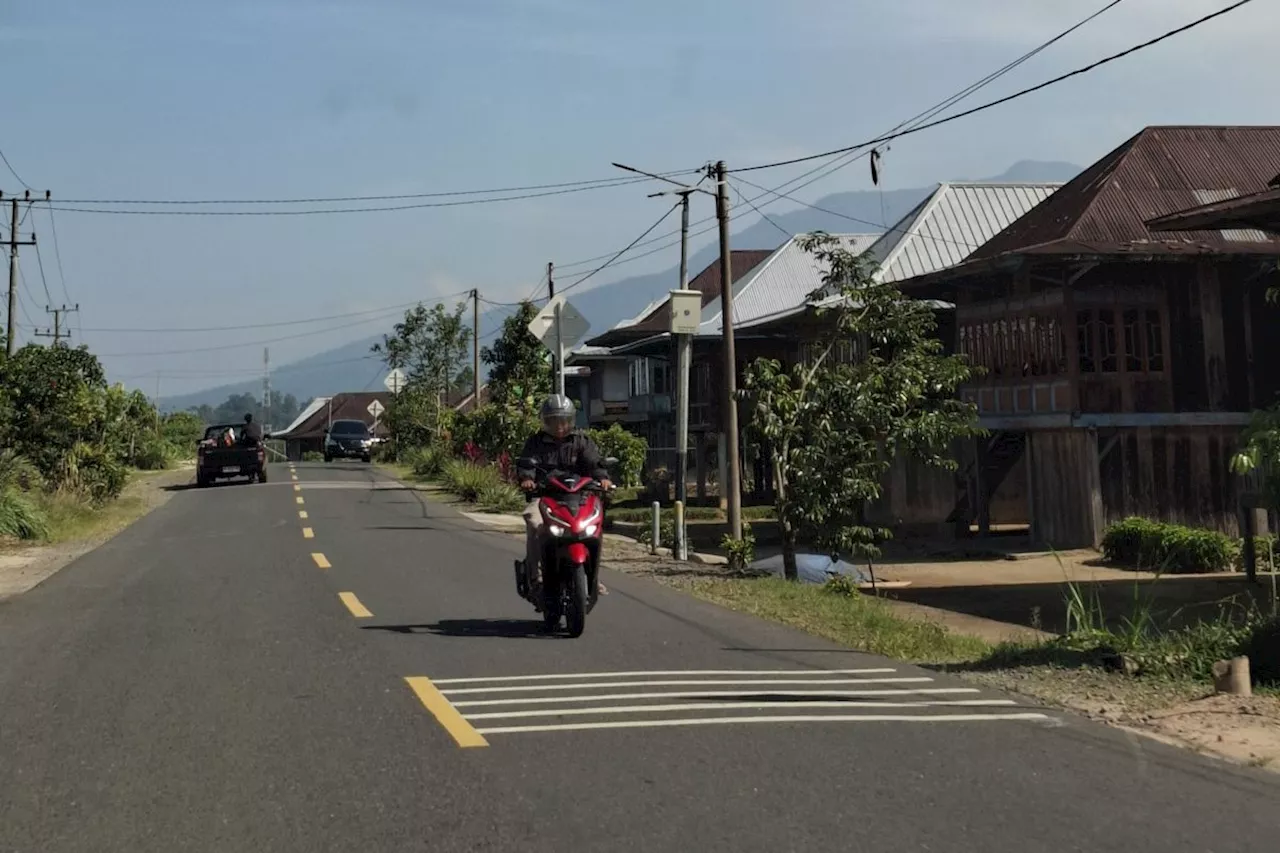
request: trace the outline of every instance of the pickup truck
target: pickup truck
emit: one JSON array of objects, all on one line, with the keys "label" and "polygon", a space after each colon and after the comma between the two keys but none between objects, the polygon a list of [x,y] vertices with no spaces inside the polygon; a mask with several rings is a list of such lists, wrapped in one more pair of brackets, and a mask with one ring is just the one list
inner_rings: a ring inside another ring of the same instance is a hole
[{"label": "pickup truck", "polygon": [[205,488],[216,480],[245,477],[251,482],[265,483],[267,479],[265,448],[259,443],[243,443],[241,433],[242,425],[210,425],[198,445],[196,482],[198,487]]}]

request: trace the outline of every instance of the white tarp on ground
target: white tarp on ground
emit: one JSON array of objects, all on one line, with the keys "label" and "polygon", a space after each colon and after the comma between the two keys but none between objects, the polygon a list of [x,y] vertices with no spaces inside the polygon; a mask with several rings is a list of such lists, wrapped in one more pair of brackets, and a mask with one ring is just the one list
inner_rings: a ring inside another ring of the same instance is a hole
[{"label": "white tarp on ground", "polygon": [[[829,555],[798,553],[796,559],[799,578],[802,582],[821,584],[826,582],[831,576],[836,574],[849,576],[859,583],[871,583],[871,578],[862,568],[841,560],[833,561]],[[779,576],[784,576],[783,556],[779,555],[756,561],[749,566],[754,570],[766,571]]]}]

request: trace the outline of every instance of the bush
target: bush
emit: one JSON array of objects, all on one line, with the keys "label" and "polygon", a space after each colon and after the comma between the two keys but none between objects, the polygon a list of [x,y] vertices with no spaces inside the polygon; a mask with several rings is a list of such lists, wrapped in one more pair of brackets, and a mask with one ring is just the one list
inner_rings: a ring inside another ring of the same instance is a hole
[{"label": "bush", "polygon": [[0,536],[27,540],[48,538],[49,533],[48,520],[41,510],[27,494],[12,486],[0,487]]},{"label": "bush", "polygon": [[447,459],[446,451],[438,446],[412,448],[404,454],[404,462],[409,466],[416,477],[431,480],[438,478]]},{"label": "bush", "polygon": [[458,460],[451,460],[443,466],[441,473],[441,482],[446,489],[468,503],[475,503],[485,489],[502,485],[499,473],[495,467],[475,464]]},{"label": "bush", "polygon": [[1230,570],[1237,556],[1237,544],[1224,534],[1218,532],[1159,522],[1132,516],[1110,526],[1103,539],[1102,552],[1107,561],[1127,567],[1167,573],[1185,573],[1218,572]]},{"label": "bush", "polygon": [[730,568],[737,571],[744,571],[755,559],[755,541],[753,529],[750,524],[743,524],[743,536],[740,540],[733,538],[731,534],[727,534],[722,538],[721,546],[725,551],[728,558]]},{"label": "bush", "polygon": [[589,430],[588,435],[597,445],[603,457],[614,457],[619,460],[611,472],[620,486],[633,487],[640,485],[642,472],[645,464],[648,446],[644,439],[626,430],[619,423],[612,423],[608,429],[600,430]]},{"label": "bush", "polygon": [[483,509],[497,513],[512,513],[521,511],[526,503],[524,495],[517,487],[507,483],[501,482],[483,488],[479,491],[477,502]]},{"label": "bush", "polygon": [[1238,653],[1249,656],[1251,674],[1254,684],[1280,686],[1280,618],[1273,618],[1255,627],[1248,638],[1243,642]]},{"label": "bush", "polygon": [[307,451],[302,454],[302,461],[307,462],[315,462],[324,461],[324,457],[322,452],[314,451]]},{"label": "bush", "polygon": [[95,503],[101,503],[118,497],[128,481],[128,469],[102,447],[78,442],[62,459],[56,480],[58,488],[82,494]]},{"label": "bush", "polygon": [[37,467],[27,458],[10,449],[0,450],[0,488],[9,487],[30,491],[40,487],[43,483],[43,479]]},{"label": "bush", "polygon": [[142,470],[160,470],[170,467],[176,456],[175,448],[168,442],[162,439],[152,436],[142,440],[135,449],[134,457],[132,461],[134,466]]},{"label": "bush", "polygon": [[[1263,572],[1270,572],[1275,570],[1272,561],[1277,552],[1280,551],[1280,543],[1275,535],[1266,534],[1254,536],[1254,544],[1257,570]],[[1242,538],[1238,545],[1235,563],[1236,570],[1241,572],[1245,571],[1243,560],[1244,539]]]}]

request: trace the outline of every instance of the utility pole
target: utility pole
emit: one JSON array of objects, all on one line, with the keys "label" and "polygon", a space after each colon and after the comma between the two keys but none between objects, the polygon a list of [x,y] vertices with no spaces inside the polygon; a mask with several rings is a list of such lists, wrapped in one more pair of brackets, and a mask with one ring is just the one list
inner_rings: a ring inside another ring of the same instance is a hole
[{"label": "utility pole", "polygon": [[[2,242],[9,247],[9,277],[6,352],[6,356],[12,356],[16,348],[16,327],[18,268],[18,247],[24,245],[36,245],[34,233],[29,241],[20,241],[18,232],[19,222],[19,200],[16,196],[11,199],[11,219],[9,239]],[[26,190],[23,199],[31,204],[31,192]],[[45,201],[49,200],[51,194],[46,190]],[[0,193],[1,199],[4,193]]]},{"label": "utility pole", "polygon": [[264,346],[263,361],[264,367],[263,386],[262,409],[262,423],[261,427],[265,432],[270,424],[271,389],[270,384],[270,371],[269,348]]},{"label": "utility pole", "polygon": [[721,276],[722,337],[723,338],[725,403],[723,418],[726,458],[725,462],[727,509],[732,538],[741,540],[743,532],[741,513],[740,471],[735,349],[731,258],[729,225],[730,219],[726,163],[722,160],[715,163],[714,172],[717,183],[717,214],[719,221]]},{"label": "utility pole", "polygon": [[64,333],[61,330],[61,318],[63,314],[78,312],[79,308],[78,303],[73,307],[69,307],[64,304],[61,308],[51,308],[46,305],[46,313],[54,315],[54,325],[52,331],[47,330],[43,332],[37,330],[33,334],[37,337],[53,338],[56,346],[63,337],[70,338],[70,332]]},{"label": "utility pole", "polygon": [[478,289],[473,289],[472,293],[473,305],[473,407],[471,411],[475,412],[480,406],[480,392],[481,388],[480,369],[479,326],[480,322]]},{"label": "utility pole", "polygon": [[[555,351],[552,355],[552,367],[556,393],[563,394],[563,377],[561,373],[561,364],[559,340],[559,317],[557,312],[556,320],[557,336],[557,346]],[[554,270],[554,262],[548,262],[546,275],[548,284],[548,295],[549,301],[554,299],[555,293]]]}]

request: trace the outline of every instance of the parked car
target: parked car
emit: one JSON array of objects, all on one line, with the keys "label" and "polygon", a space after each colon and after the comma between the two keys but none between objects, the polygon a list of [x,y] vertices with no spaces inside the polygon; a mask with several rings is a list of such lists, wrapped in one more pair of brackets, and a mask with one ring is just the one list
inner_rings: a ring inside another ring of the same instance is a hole
[{"label": "parked car", "polygon": [[206,487],[216,480],[246,477],[251,482],[266,483],[267,477],[265,448],[260,442],[245,443],[241,434],[242,424],[222,424],[208,427],[202,440],[198,443],[196,483],[198,487]]},{"label": "parked car", "polygon": [[329,463],[334,459],[357,458],[366,463],[370,462],[375,441],[367,424],[361,420],[336,420],[331,423],[324,437],[324,460]]}]

